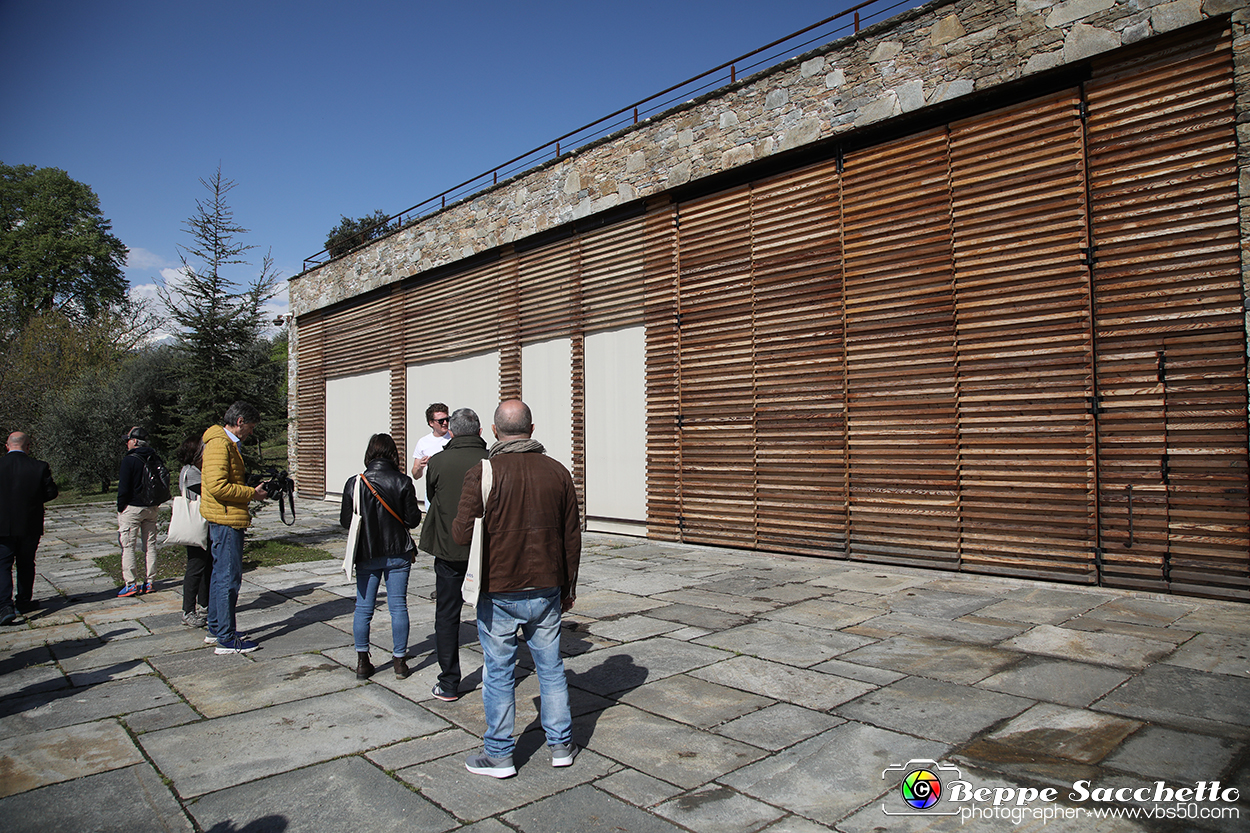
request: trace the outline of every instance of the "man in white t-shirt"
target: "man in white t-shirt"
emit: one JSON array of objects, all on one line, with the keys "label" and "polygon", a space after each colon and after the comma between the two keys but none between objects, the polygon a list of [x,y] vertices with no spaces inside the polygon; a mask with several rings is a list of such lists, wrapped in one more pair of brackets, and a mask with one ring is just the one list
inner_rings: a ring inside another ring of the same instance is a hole
[{"label": "man in white t-shirt", "polygon": [[[421,437],[415,445],[411,473],[414,480],[421,480],[430,457],[442,450],[451,438],[448,428],[449,416],[448,405],[441,403],[433,403],[426,410],[425,414],[432,433]],[[418,483],[417,496],[420,506],[424,512],[427,505],[427,498],[424,483]]]}]

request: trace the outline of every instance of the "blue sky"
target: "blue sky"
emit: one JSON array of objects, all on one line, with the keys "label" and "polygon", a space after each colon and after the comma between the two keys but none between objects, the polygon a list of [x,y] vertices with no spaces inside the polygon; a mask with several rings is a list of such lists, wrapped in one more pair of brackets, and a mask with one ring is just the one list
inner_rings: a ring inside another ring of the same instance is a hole
[{"label": "blue sky", "polygon": [[[253,278],[267,249],[284,278],[299,274],[304,259],[318,252],[340,217],[399,211],[608,113],[852,6],[851,1],[637,0],[628,3],[482,2],[222,0],[213,3],[178,0],[0,0],[0,162],[61,168],[96,192],[117,236],[132,250],[126,274],[135,292],[145,293],[179,266],[178,246],[191,242],[183,224],[207,193],[199,183],[218,169],[237,184],[228,199],[257,263],[233,274],[239,281]],[[285,297],[276,300],[274,312],[285,312]]]}]

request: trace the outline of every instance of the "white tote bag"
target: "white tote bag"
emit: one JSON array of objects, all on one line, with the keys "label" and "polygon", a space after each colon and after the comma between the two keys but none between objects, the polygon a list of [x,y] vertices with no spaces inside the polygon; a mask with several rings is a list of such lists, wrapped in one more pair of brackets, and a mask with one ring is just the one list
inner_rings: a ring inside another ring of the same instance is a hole
[{"label": "white tote bag", "polygon": [[352,518],[350,523],[342,568],[349,582],[353,577],[355,557],[360,526],[362,518],[361,513],[361,478],[358,474],[354,485]]},{"label": "white tote bag", "polygon": [[204,549],[209,549],[209,534],[208,521],[200,514],[199,497],[192,492],[187,495],[178,495],[173,498],[171,516],[165,544],[172,545],[192,546]]},{"label": "white tote bag", "polygon": [[[483,517],[474,518],[473,533],[470,548],[468,566],[462,586],[462,598],[465,603],[476,607],[481,587],[482,563],[482,543],[485,532]],[[488,459],[483,459],[482,464],[482,492],[483,514],[485,510],[485,505],[493,484],[493,471]]]}]

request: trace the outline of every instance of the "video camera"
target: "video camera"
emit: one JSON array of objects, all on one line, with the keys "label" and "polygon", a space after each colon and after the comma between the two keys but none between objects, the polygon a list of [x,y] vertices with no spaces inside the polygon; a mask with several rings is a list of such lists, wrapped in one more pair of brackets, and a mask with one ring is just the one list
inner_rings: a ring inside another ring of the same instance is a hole
[{"label": "video camera", "polygon": [[[294,499],[295,483],[286,470],[280,471],[273,467],[268,467],[265,474],[255,473],[247,477],[247,485],[254,488],[259,485],[266,491],[269,499],[274,499],[278,501],[281,520],[285,525],[293,525],[295,521],[295,508]],[[285,509],[289,502],[291,512],[291,520],[287,522]],[[284,504],[284,495],[287,500]]]}]

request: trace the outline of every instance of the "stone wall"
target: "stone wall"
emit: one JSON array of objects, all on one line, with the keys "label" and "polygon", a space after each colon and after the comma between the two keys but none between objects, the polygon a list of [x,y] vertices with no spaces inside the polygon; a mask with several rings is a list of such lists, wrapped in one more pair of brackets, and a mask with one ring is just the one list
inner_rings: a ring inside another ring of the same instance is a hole
[{"label": "stone wall", "polygon": [[936,0],[926,5],[815,50],[629,128],[422,219],[407,228],[290,280],[291,311],[297,316],[572,221],[776,154],[1065,65],[1218,15],[1233,13],[1243,238],[1250,239],[1250,21],[1242,0]]}]

